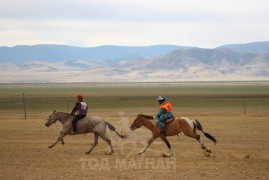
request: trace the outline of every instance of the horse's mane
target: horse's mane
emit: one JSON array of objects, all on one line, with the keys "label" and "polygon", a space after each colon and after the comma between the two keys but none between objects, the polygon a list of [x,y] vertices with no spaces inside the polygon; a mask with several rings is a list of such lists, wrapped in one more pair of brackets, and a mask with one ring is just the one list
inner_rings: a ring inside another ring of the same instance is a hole
[{"label": "horse's mane", "polygon": [[74,115],[69,113],[57,111],[54,112],[57,113],[58,113],[66,115],[74,116]]},{"label": "horse's mane", "polygon": [[141,116],[147,119],[152,119],[150,120],[154,119],[153,116],[141,114],[138,114]]}]

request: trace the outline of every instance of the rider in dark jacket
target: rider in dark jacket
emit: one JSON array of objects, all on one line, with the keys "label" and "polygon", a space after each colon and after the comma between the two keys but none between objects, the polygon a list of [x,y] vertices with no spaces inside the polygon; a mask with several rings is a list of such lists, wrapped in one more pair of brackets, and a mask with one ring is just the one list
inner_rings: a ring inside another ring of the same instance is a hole
[{"label": "rider in dark jacket", "polygon": [[85,117],[86,117],[88,109],[88,105],[83,101],[83,96],[79,95],[76,97],[77,101],[77,102],[71,113],[72,114],[76,115],[72,122],[73,128],[71,134],[71,135],[75,135],[77,130],[76,125],[79,120]]}]

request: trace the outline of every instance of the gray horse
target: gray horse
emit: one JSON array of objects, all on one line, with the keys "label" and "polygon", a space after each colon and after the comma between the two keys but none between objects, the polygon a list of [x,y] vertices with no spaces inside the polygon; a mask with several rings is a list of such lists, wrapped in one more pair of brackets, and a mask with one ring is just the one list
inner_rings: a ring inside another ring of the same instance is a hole
[{"label": "gray horse", "polygon": [[[82,119],[78,121],[77,126],[77,134],[94,133],[94,142],[91,147],[90,150],[86,152],[86,154],[90,154],[91,152],[98,143],[98,140],[99,136],[105,141],[109,144],[111,151],[109,154],[114,154],[114,151],[111,144],[111,140],[107,137],[105,136],[106,130],[106,125],[112,131],[114,131],[120,138],[124,139],[128,136],[122,135],[117,132],[114,126],[107,122],[96,116],[90,116]],[[70,114],[61,112],[57,112],[55,109],[54,111],[49,117],[45,125],[47,127],[51,126],[53,124],[57,121],[61,122],[63,126],[63,130],[61,131],[60,135],[56,141],[56,142],[49,146],[49,148],[55,147],[54,146],[60,141],[64,144],[63,138],[67,135],[70,135],[72,128],[72,120],[73,120],[75,116]]]}]

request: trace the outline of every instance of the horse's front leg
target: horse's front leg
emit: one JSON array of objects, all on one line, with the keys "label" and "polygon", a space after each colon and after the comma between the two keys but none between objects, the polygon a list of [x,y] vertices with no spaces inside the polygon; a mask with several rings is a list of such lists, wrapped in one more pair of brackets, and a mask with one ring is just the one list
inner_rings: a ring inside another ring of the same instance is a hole
[{"label": "horse's front leg", "polygon": [[56,143],[51,144],[53,145],[48,146],[48,148],[52,148],[53,147],[60,141],[63,143],[61,144],[64,144],[63,139],[64,136],[66,135],[64,131],[62,131],[60,135],[55,142]]},{"label": "horse's front leg", "polygon": [[[65,143],[63,139],[60,140],[63,146]],[[60,134],[61,135],[63,131],[61,131]]]},{"label": "horse's front leg", "polygon": [[157,137],[153,136],[151,138],[144,148],[145,149],[143,149],[138,153],[139,155],[143,154],[146,150],[152,143]]},{"label": "horse's front leg", "polygon": [[164,157],[170,157],[175,155],[173,150],[172,150],[171,146],[169,142],[165,136],[160,137],[162,138],[162,139],[165,143],[170,151],[170,154],[168,155],[164,153],[163,154]]}]

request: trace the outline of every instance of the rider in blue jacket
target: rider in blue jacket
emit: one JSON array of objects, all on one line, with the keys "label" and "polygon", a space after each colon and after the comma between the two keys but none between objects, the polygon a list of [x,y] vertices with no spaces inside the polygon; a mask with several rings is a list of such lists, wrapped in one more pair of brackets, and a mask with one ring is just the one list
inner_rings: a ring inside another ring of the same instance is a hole
[{"label": "rider in blue jacket", "polygon": [[157,116],[158,120],[158,123],[161,127],[161,133],[165,134],[165,128],[166,130],[165,121],[167,120],[174,117],[173,113],[171,112],[172,108],[172,104],[169,102],[165,102],[166,98],[164,96],[161,96],[157,97],[157,99],[158,100],[160,105],[160,109],[156,116]]}]

